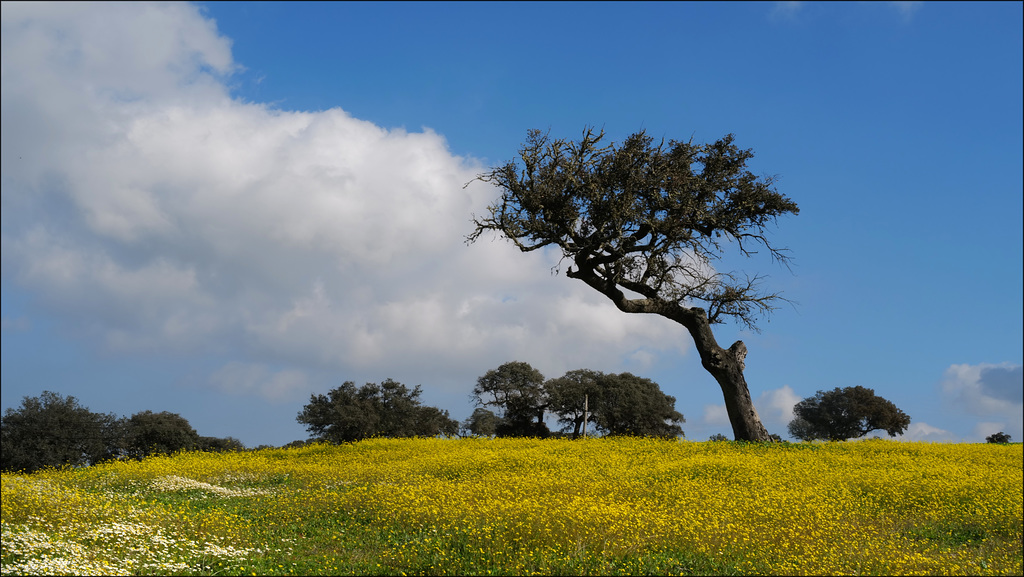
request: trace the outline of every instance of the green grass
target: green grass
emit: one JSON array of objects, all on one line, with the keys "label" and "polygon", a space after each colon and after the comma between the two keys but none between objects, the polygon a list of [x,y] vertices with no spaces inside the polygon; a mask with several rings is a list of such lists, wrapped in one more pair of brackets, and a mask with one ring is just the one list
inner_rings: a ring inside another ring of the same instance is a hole
[{"label": "green grass", "polygon": [[737,443],[674,443],[635,439],[573,441],[419,439],[227,454],[184,454],[90,468],[3,476],[3,574],[428,575],[645,575],[880,574],[1019,575],[1022,571],[1022,447],[917,444],[882,442],[765,446]]}]

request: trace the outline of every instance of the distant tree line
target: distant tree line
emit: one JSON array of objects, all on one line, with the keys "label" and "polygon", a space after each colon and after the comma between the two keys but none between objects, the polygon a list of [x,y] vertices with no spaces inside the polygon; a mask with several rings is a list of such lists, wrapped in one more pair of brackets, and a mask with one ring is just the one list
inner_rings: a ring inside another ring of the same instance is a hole
[{"label": "distant tree line", "polygon": [[[410,387],[391,379],[358,387],[350,380],[325,394],[313,394],[296,419],[311,434],[308,440],[293,441],[284,447],[297,447],[312,442],[346,443],[374,437],[392,438],[445,436],[544,437],[558,436],[576,438],[584,435],[641,436],[671,439],[683,437],[684,416],[675,409],[675,398],[662,392],[657,382],[628,373],[608,374],[587,369],[572,370],[557,378],[547,379],[528,363],[513,360],[479,376],[470,396],[476,407],[471,416],[461,423],[451,418],[448,411],[421,404],[421,386]],[[126,418],[91,411],[72,397],[45,390],[39,397],[25,397],[20,408],[7,410],[0,419],[1,469],[30,472],[47,467],[83,466],[115,459],[134,459],[186,450],[215,451],[245,450],[238,439],[201,436],[177,413],[143,411]],[[860,386],[820,392],[795,404],[789,435],[801,440],[843,441],[881,429],[893,436],[905,432],[911,418],[891,402]],[[985,439],[991,443],[1009,443],[1009,435],[1000,432]],[[556,432],[549,429],[546,418],[550,416],[561,426]],[[710,441],[729,440],[718,433]],[[782,441],[778,435],[769,435],[772,441]]]},{"label": "distant tree line", "polygon": [[[462,423],[450,418],[447,411],[420,404],[420,386],[411,389],[390,379],[380,384],[368,383],[358,388],[351,380],[325,394],[313,395],[296,418],[298,422],[305,425],[313,440],[340,443],[375,437],[453,436],[544,437],[561,435],[579,437],[586,422],[590,434],[647,436],[674,438],[684,434],[679,425],[685,418],[674,409],[675,399],[663,393],[654,381],[627,373],[609,374],[583,369],[571,371],[556,379],[545,380],[542,374],[527,363],[515,361],[504,364],[478,378],[471,397],[477,406],[472,415]],[[551,432],[544,420],[547,413],[556,417],[563,429]]]},{"label": "distant tree line", "polygon": [[183,450],[221,451],[244,450],[244,445],[236,439],[201,436],[192,428],[187,420],[176,413],[143,411],[126,418],[118,418],[114,414],[92,412],[72,396],[65,396],[45,390],[39,397],[24,397],[20,409],[8,409],[0,419],[0,470],[31,472],[48,467],[83,466],[115,459],[139,459],[156,454],[168,454]]}]

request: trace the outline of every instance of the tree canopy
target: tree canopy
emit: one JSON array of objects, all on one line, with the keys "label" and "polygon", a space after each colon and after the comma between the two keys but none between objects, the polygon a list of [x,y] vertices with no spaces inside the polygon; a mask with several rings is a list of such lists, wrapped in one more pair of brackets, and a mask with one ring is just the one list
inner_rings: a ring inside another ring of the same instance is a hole
[{"label": "tree canopy", "polygon": [[157,413],[148,410],[137,413],[128,418],[119,418],[112,414],[96,413],[81,405],[76,398],[45,390],[39,397],[25,397],[20,408],[7,410],[1,420],[2,455],[0,465],[1,470],[31,472],[47,467],[92,465],[110,459],[133,458],[140,459],[152,454],[165,454],[183,450],[224,451],[244,449],[244,445],[235,438],[200,437],[182,415],[165,411]]},{"label": "tree canopy", "polygon": [[179,451],[196,450],[200,448],[201,438],[187,420],[179,414],[165,411],[159,412],[146,410],[134,414],[124,422],[124,448],[128,457],[138,459],[157,454],[171,454]]},{"label": "tree canopy", "polygon": [[1010,435],[1000,431],[1001,432],[994,433],[986,437],[986,443],[1003,444],[1007,444],[1012,440]]},{"label": "tree canopy", "polygon": [[684,434],[679,424],[685,421],[683,415],[674,409],[675,398],[663,393],[658,385],[649,379],[636,376],[630,373],[604,375],[599,381],[601,388],[598,405],[594,414],[595,423],[609,435],[649,436],[667,438],[674,438]]},{"label": "tree canopy", "polygon": [[587,369],[570,370],[561,377],[545,381],[544,388],[547,398],[547,409],[558,417],[558,422],[563,425],[564,432],[571,432],[573,439],[580,435],[585,418],[588,418],[584,411],[589,414],[590,423],[592,423],[595,411],[599,410],[601,403],[602,383],[603,373]]},{"label": "tree canopy", "polygon": [[544,390],[544,376],[526,362],[512,361],[490,370],[478,379],[471,396],[479,407],[495,407],[500,412],[496,430],[497,436],[521,436],[548,437],[549,431],[544,421],[546,402]]},{"label": "tree canopy", "polygon": [[561,377],[547,381],[544,386],[547,396],[547,409],[558,417],[566,432],[571,431],[573,438],[579,436],[584,417],[584,401],[587,400],[587,412],[594,431],[607,435],[647,436],[673,438],[684,434],[679,424],[685,421],[684,416],[674,409],[675,398],[663,393],[658,385],[649,379],[636,376],[629,373],[610,374],[584,369],[567,372]]},{"label": "tree canopy", "polygon": [[480,436],[493,436],[497,435],[498,430],[502,423],[503,419],[491,411],[482,407],[477,407],[470,416],[461,425],[461,429],[464,434]]},{"label": "tree canopy", "polygon": [[[638,377],[629,373],[609,374],[587,369],[572,370],[559,377],[545,381],[541,373],[525,362],[513,361],[489,371],[479,378],[472,396],[478,407],[462,427],[474,434],[492,434],[500,437],[517,436],[545,437],[551,434],[544,420],[545,412],[556,416],[563,432],[578,438],[586,418],[595,434],[670,437],[683,435],[679,424],[685,420],[674,408],[675,399],[663,393],[658,385],[649,379]],[[495,408],[496,413],[484,407]]]},{"label": "tree canopy", "polygon": [[238,439],[230,436],[222,438],[207,436],[200,436],[197,448],[202,451],[211,452],[217,452],[240,451],[245,450],[245,445]]},{"label": "tree canopy", "polygon": [[349,381],[323,395],[311,395],[310,401],[298,415],[297,422],[306,425],[308,431],[318,439],[334,443],[352,442],[371,437],[405,437],[447,435],[455,435],[458,431],[458,422],[450,418],[447,411],[433,407],[421,405],[419,398],[422,391],[418,385],[412,389],[388,378],[380,384],[369,383],[357,388],[353,382]]},{"label": "tree canopy", "polygon": [[20,409],[8,408],[0,421],[0,470],[32,472],[46,467],[77,466],[93,464],[113,457],[118,435],[116,415],[95,413],[80,404],[77,398],[46,390],[38,397],[24,397]]},{"label": "tree canopy", "polygon": [[910,424],[911,418],[891,402],[875,394],[873,389],[856,386],[817,392],[815,396],[806,398],[797,403],[794,408],[795,418],[787,425],[790,435],[804,441],[818,439],[840,441],[863,436],[872,431],[884,430],[891,436],[902,434]]},{"label": "tree canopy", "polygon": [[709,326],[731,318],[754,330],[759,317],[774,310],[782,296],[761,290],[763,277],[716,270],[729,248],[748,258],[763,248],[773,259],[785,263],[789,256],[769,241],[766,228],[780,216],[799,213],[797,205],[774,189],[774,177],[757,177],[745,168],[753,152],[736,147],[732,134],[708,145],[676,141],[655,143],[644,131],[631,135],[619,146],[602,144],[604,134],[587,127],[580,141],[553,139],[537,130],[529,131],[518,157],[477,177],[500,188],[502,196],[488,207],[488,215],[474,218],[475,230],[466,239],[474,243],[484,231],[495,231],[525,252],[551,247],[560,251],[562,259],[570,261],[565,276],[580,280],[602,294],[624,312],[661,315],[685,326],[693,339],[704,366],[720,384],[737,440],[766,440],[770,438],[755,411],[743,374],[746,346],[739,340],[727,349],[719,347]]}]

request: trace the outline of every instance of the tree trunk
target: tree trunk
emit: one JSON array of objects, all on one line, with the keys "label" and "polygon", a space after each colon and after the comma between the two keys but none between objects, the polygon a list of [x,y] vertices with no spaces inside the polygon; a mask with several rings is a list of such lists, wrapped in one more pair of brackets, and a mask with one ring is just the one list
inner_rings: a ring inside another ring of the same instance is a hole
[{"label": "tree trunk", "polygon": [[722,359],[717,366],[710,366],[702,353],[702,364],[715,378],[722,389],[729,418],[733,428],[735,440],[756,441],[771,441],[770,435],[762,423],[751,398],[743,372],[744,365],[741,358],[727,358],[736,350],[742,350],[742,354],[746,355],[746,348],[742,341],[738,341],[727,351],[721,351],[710,356]]},{"label": "tree trunk", "polygon": [[742,341],[737,341],[728,349],[723,349],[717,344],[704,311],[699,308],[692,308],[681,322],[688,330],[693,338],[701,358],[702,366],[716,379],[723,393],[727,411],[733,430],[735,440],[752,441],[771,441],[771,437],[762,423],[750,396],[749,390],[743,373],[745,366],[744,360],[748,350]]},{"label": "tree trunk", "polygon": [[656,298],[628,299],[617,286],[594,273],[594,266],[583,259],[577,257],[576,261],[581,270],[575,271],[570,267],[565,274],[570,278],[578,278],[605,295],[623,312],[655,314],[668,318],[684,326],[690,334],[700,355],[703,367],[716,379],[722,389],[727,411],[733,430],[735,440],[752,441],[772,441],[771,437],[763,425],[752,402],[743,373],[747,349],[743,341],[737,341],[728,349],[722,349],[717,343],[705,310],[699,307],[688,308],[674,302]]},{"label": "tree trunk", "polygon": [[572,435],[572,439],[577,439],[580,435],[580,430],[583,423],[583,417],[581,416],[574,419],[573,422],[574,427]]}]

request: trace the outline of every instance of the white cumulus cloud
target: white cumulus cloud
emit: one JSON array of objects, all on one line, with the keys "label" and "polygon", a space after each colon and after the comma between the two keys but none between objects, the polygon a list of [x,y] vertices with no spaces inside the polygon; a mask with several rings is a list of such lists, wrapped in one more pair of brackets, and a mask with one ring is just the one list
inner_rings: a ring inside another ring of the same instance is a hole
[{"label": "white cumulus cloud", "polygon": [[[912,422],[904,433],[895,437],[897,440],[906,441],[949,442],[958,440],[952,432],[928,424],[923,422]],[[887,434],[876,431],[872,437],[889,438]]]},{"label": "white cumulus cloud", "polygon": [[788,384],[780,388],[765,391],[754,400],[754,404],[763,423],[769,431],[784,437],[788,435],[788,424],[794,419],[793,408],[802,399]]},{"label": "white cumulus cloud", "polygon": [[731,433],[731,423],[729,419],[726,407],[723,403],[722,405],[704,405],[700,424],[706,427],[721,426],[726,426],[730,428]]},{"label": "white cumulus cloud", "polygon": [[624,314],[587,287],[551,273],[557,255],[520,252],[507,243],[484,238],[467,248],[463,238],[497,192],[478,182],[464,188],[485,167],[451,153],[443,136],[427,128],[419,132],[386,128],[355,118],[341,108],[313,112],[284,110],[231,98],[228,83],[235,64],[228,41],[199,9],[189,4],[3,4],[2,47],[2,275],[35,296],[35,304],[58,317],[66,328],[114,352],[157,351],[220,355],[225,367],[208,378],[211,387],[272,398],[299,394],[309,381],[304,370],[357,372],[376,380],[393,377],[445,380],[468,388],[479,374],[511,359],[526,360],[552,376],[582,366],[614,371],[642,351],[646,363],[656,352],[684,353],[688,338],[682,328],[661,319]]}]

